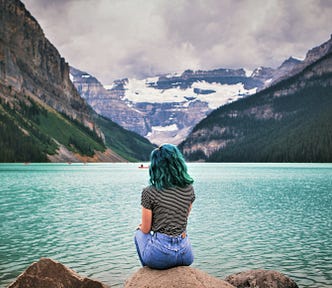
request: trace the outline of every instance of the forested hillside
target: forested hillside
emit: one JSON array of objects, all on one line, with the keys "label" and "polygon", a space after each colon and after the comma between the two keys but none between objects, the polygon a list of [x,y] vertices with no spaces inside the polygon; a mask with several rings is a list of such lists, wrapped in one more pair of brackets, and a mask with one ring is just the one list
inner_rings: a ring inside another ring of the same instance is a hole
[{"label": "forested hillside", "polygon": [[95,120],[95,122],[97,125],[103,132],[107,146],[111,148],[114,152],[126,159],[130,161],[148,161],[150,154],[155,147],[155,145],[151,144],[149,140],[141,136],[134,132],[125,129],[119,125],[105,117],[98,115]]},{"label": "forested hillside", "polygon": [[91,130],[77,121],[70,118],[64,114],[60,114],[51,108],[47,109],[30,98],[26,97],[18,99],[14,91],[12,92],[16,101],[6,101],[0,98],[0,162],[44,162],[48,161],[47,155],[52,155],[56,154],[60,143],[70,151],[86,156],[92,157],[96,151],[104,152],[106,147],[102,140],[95,131]]},{"label": "forested hillside", "polygon": [[[48,162],[54,156],[58,154],[59,149],[68,151],[77,156],[80,161],[93,161],[96,152],[105,153],[109,147],[115,153],[106,157],[104,161],[141,161],[149,159],[149,155],[154,146],[146,139],[133,132],[128,131],[108,119],[106,119],[92,112],[95,118],[96,127],[102,131],[105,138],[104,140],[96,131],[85,126],[78,121],[58,112],[51,108],[26,96],[22,97],[12,91],[13,98],[11,102],[0,98],[0,162]],[[70,157],[62,161],[76,161]]]},{"label": "forested hillside", "polygon": [[213,112],[196,126],[189,137],[180,146],[188,160],[194,161],[223,162],[332,162],[332,52],[305,68],[302,72],[252,96],[219,108]]}]

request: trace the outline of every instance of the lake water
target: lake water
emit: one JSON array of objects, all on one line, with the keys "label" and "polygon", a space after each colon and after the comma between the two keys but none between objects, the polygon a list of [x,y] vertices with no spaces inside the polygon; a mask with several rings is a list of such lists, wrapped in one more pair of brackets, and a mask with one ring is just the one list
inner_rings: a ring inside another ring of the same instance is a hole
[{"label": "lake water", "polygon": [[[195,180],[196,199],[189,220],[188,229],[195,255],[193,266],[222,279],[230,274],[251,269],[270,269],[277,270],[293,278],[300,287],[332,287],[332,164],[209,164],[189,163],[189,172]],[[140,195],[143,187],[147,185],[148,169],[138,169],[138,164],[121,164],[29,164],[0,164],[0,287],[5,287],[31,264],[43,257],[49,257],[66,265],[83,275],[99,280],[113,287],[121,287],[127,278],[140,268],[133,241],[133,233],[140,221]]]}]

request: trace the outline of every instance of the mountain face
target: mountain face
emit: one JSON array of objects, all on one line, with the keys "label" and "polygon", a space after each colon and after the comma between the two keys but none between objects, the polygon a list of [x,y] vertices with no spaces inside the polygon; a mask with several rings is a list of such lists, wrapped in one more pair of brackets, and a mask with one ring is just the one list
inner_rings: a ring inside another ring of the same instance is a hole
[{"label": "mountain face", "polygon": [[[54,47],[46,38],[38,23],[25,8],[24,4],[17,0],[0,1],[0,136],[0,162],[7,162],[20,161],[24,162],[37,161],[68,161],[72,162],[83,161],[125,161],[125,159],[146,159],[153,146],[137,134],[132,141],[133,134],[116,125],[110,121],[106,121],[96,114],[80,96],[69,77],[69,66]],[[118,139],[109,139],[110,130],[124,139],[136,143],[136,152],[131,149],[125,149],[125,142],[121,143]],[[104,131],[99,128],[97,122],[102,124]],[[109,148],[116,149],[116,153]],[[107,137],[109,143],[105,142]]]},{"label": "mountain face", "polygon": [[194,126],[212,111],[220,106],[244,97],[254,93],[258,87],[263,87],[265,79],[263,74],[258,78],[248,77],[243,69],[234,70],[230,69],[221,69],[210,71],[194,71],[188,70],[179,75],[166,75],[139,80],[135,79],[123,79],[114,81],[112,85],[106,89],[97,79],[87,73],[71,67],[70,71],[73,82],[80,94],[97,112],[124,127],[145,137],[154,143],[159,144],[166,142],[177,144],[184,140]]},{"label": "mountain face", "polygon": [[[117,81],[116,86],[111,93],[103,87],[103,85],[94,77],[86,73],[72,67],[70,67],[70,77],[81,97],[85,99],[89,104],[97,113],[106,117],[117,123],[123,127],[132,131],[137,132],[145,129],[144,120],[141,113],[140,113],[132,107],[128,106],[125,102],[121,100],[121,96],[123,93],[123,87],[121,81]],[[137,130],[133,128],[137,126]]]},{"label": "mountain face", "polygon": [[[291,58],[285,61],[278,70],[286,70],[285,73],[277,73],[270,83],[270,85],[273,85],[285,79],[295,75],[297,74],[313,63],[320,59],[331,52],[332,48],[332,43],[331,39],[318,46],[313,48],[308,51],[304,60],[302,61],[298,61],[297,59]],[[332,34],[331,37],[332,39]]]},{"label": "mountain face", "polygon": [[258,89],[258,91],[262,90],[268,87],[273,85],[285,77],[285,78],[289,77],[291,72],[295,69],[301,65],[302,61],[299,60],[292,57],[290,57],[290,58],[286,60],[276,69],[270,69],[270,74],[269,72],[270,77],[269,79],[265,81],[265,86],[260,88],[262,89]]},{"label": "mountain face", "polygon": [[6,1],[1,1],[1,10],[2,14],[1,21],[0,37],[1,41],[0,58],[0,75],[1,83],[21,93],[30,92],[39,99],[56,110],[82,122],[87,125],[92,125],[87,105],[77,92],[69,78],[69,66],[60,55],[57,50],[47,39],[38,23],[25,8],[25,6],[18,0],[10,0]]},{"label": "mountain face", "polygon": [[207,71],[198,70],[198,71],[187,70],[179,74],[157,76],[141,80],[133,79],[123,79],[114,81],[110,86],[105,87],[94,77],[87,73],[71,67],[70,71],[72,80],[80,94],[97,112],[122,126],[143,136],[158,145],[167,142],[178,144],[186,138],[196,124],[220,106],[246,97],[267,87],[273,81],[288,73],[302,61],[290,58],[277,68],[261,67],[256,69],[249,75],[242,69],[219,69]]},{"label": "mountain face", "polygon": [[213,112],[198,124],[184,142],[179,145],[187,159],[194,161],[253,162],[332,162],[332,53],[331,49],[332,38],[320,46],[309,51],[304,61],[300,63],[295,63],[290,73],[291,77],[279,79],[276,84],[251,96],[221,107]]}]

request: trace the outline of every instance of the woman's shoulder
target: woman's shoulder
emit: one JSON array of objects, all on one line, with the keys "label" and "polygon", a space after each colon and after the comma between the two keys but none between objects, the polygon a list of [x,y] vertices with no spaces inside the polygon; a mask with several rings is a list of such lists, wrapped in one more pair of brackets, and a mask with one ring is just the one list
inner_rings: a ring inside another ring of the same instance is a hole
[{"label": "woman's shoulder", "polygon": [[189,184],[183,187],[178,187],[178,189],[185,191],[193,191],[194,189],[193,185],[191,184]]},{"label": "woman's shoulder", "polygon": [[152,199],[156,199],[156,197],[158,197],[157,189],[153,186],[151,185],[146,187],[145,187],[142,192],[142,197],[145,198]]},{"label": "woman's shoulder", "polygon": [[148,185],[150,186],[145,186],[147,187],[143,188],[143,192],[146,193],[154,193],[158,190],[152,185]]},{"label": "woman's shoulder", "polygon": [[194,188],[192,184],[189,184],[183,187],[178,186],[174,186],[166,188],[161,189],[163,190],[158,190],[157,188],[152,185],[147,186],[144,188],[143,189],[143,193],[149,194],[162,193],[164,191],[166,191],[166,193],[169,189],[174,190],[189,191],[194,191]]}]

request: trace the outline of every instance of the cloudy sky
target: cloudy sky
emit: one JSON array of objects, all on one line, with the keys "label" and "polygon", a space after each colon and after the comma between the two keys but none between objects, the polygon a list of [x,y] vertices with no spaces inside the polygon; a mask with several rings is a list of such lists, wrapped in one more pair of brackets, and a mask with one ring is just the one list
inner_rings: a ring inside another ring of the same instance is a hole
[{"label": "cloudy sky", "polygon": [[286,59],[293,56],[302,60],[308,50],[328,40],[332,32],[332,0],[55,0],[21,0],[40,24],[46,36],[56,47],[70,65],[94,75],[104,84],[110,84],[113,80],[128,77],[142,78],[163,73],[180,72],[188,69],[245,68],[251,70],[259,66],[277,67]]}]

